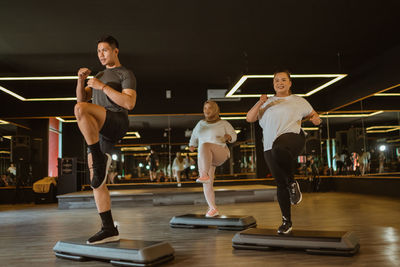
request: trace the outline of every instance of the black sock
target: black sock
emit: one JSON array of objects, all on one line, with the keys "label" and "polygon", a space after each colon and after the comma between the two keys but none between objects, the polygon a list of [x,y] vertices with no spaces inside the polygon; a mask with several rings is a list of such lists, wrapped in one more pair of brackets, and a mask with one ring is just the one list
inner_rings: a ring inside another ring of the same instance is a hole
[{"label": "black sock", "polygon": [[101,218],[103,227],[106,228],[114,228],[114,224],[111,212],[111,210],[110,210],[100,213],[99,214]]},{"label": "black sock", "polygon": [[100,144],[98,141],[97,143],[90,145],[88,145],[90,151],[92,155],[93,165],[95,165],[102,164],[104,161],[104,155],[102,151],[101,152]]}]

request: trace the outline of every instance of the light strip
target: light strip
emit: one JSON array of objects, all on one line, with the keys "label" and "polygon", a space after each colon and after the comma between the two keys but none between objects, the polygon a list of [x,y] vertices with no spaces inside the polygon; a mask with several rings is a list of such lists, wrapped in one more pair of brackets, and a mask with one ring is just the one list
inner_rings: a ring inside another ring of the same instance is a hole
[{"label": "light strip", "polygon": [[66,97],[64,98],[29,98],[22,101],[73,101],[77,99],[76,97]]},{"label": "light strip", "polygon": [[0,124],[11,124],[9,122],[2,120],[0,120]]},{"label": "light strip", "polygon": [[[74,80],[78,79],[78,76],[41,76],[37,77],[0,77],[0,81],[17,81],[36,80]],[[0,85],[0,90],[22,101],[72,101],[76,100],[76,97],[54,98],[26,98],[11,91],[1,86]],[[95,76],[88,76],[88,78],[92,78]]]},{"label": "light strip", "polygon": [[400,142],[400,139],[395,139],[391,140],[388,140],[387,143],[391,143]]},{"label": "light strip", "polygon": [[139,132],[135,131],[133,132],[128,132],[127,131],[126,136],[123,137],[123,139],[137,139],[142,137],[140,136]]},{"label": "light strip", "polygon": [[306,94],[307,97],[312,95],[334,83],[342,79],[348,75],[346,74],[341,74],[341,75],[334,79],[320,86],[315,89],[314,89]]},{"label": "light strip", "polygon": [[394,131],[399,130],[400,130],[400,126],[392,128],[385,130],[368,130],[365,132],[370,133],[385,133]]},{"label": "light strip", "polygon": [[400,96],[400,93],[378,93],[373,96]]},{"label": "light strip", "polygon": [[303,131],[304,130],[314,131],[320,129],[317,127],[302,127]]},{"label": "light strip", "polygon": [[[76,75],[74,76],[45,76],[27,77],[0,77],[0,82],[1,80],[6,81],[15,81],[34,80],[74,80],[78,79],[78,76]],[[89,79],[95,77],[93,76],[88,76]]]},{"label": "light strip", "polygon": [[70,120],[64,119],[60,117],[56,117],[56,119],[64,123],[74,123],[78,121],[76,120]]},{"label": "light strip", "polygon": [[2,136],[3,138],[11,140],[12,138],[12,136]]},{"label": "light strip", "polygon": [[75,123],[78,121],[76,119],[68,120],[69,119],[64,119],[60,117],[55,117],[56,119],[64,123]]},{"label": "light strip", "polygon": [[146,147],[121,147],[121,151],[146,151],[149,149]]},{"label": "light strip", "polygon": [[378,111],[368,114],[344,114],[326,115],[320,115],[320,117],[325,118],[343,118],[360,117],[369,117],[385,112],[383,111]]},{"label": "light strip", "polygon": [[388,125],[390,126],[372,126],[365,129],[367,130],[378,129],[387,128],[385,129],[390,128],[396,128],[400,127],[400,126],[396,125],[390,125],[392,126]]},{"label": "light strip", "polygon": [[[292,77],[290,78],[334,78],[334,79],[312,90],[306,94],[297,94],[300,96],[304,96],[306,97],[316,93],[317,92],[321,90],[347,76],[347,74],[294,74],[290,76]],[[225,97],[260,97],[261,94],[234,94],[247,79],[252,78],[272,78],[275,76],[273,75],[243,75],[239,80],[226,95]]]},{"label": "light strip", "polygon": [[2,150],[1,152],[0,150],[0,154],[11,154],[11,152],[9,151]]},{"label": "light strip", "polygon": [[5,88],[1,86],[0,85],[0,90],[20,100],[24,101],[27,100],[23,97]]},{"label": "light strip", "polygon": [[221,119],[228,120],[241,120],[246,119],[246,116],[241,116],[243,117],[220,117]]}]

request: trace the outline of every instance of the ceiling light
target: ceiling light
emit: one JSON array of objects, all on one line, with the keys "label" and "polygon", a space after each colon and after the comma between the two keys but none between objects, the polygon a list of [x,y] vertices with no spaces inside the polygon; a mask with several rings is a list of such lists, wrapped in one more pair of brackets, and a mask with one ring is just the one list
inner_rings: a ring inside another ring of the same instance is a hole
[{"label": "ceiling light", "polygon": [[375,126],[367,127],[366,130],[379,129],[396,128],[400,128],[400,126],[396,125],[388,125],[390,126],[385,125],[383,126]]},{"label": "ceiling light", "polygon": [[237,133],[235,134],[238,134],[242,131],[239,129],[234,131]]},{"label": "ceiling light", "polygon": [[62,122],[65,122],[65,120],[60,117],[56,117],[56,119]]},{"label": "ceiling light", "polygon": [[[305,94],[297,94],[295,95],[307,97],[310,96],[332,84],[342,79],[348,75],[346,74],[293,74],[292,73],[291,78],[333,78],[333,79],[322,85],[312,90]],[[259,97],[262,95],[260,94],[235,94],[235,93],[247,79],[256,78],[272,78],[275,76],[273,75],[243,75],[239,80],[226,95],[225,97]],[[267,96],[271,96],[273,95],[269,95]]]},{"label": "ceiling light", "polygon": [[400,96],[400,93],[378,93],[373,96]]},{"label": "ceiling light", "polygon": [[315,131],[319,129],[318,127],[302,127],[302,129],[308,131],[306,130],[311,131]]},{"label": "ceiling light", "polygon": [[148,149],[147,147],[137,146],[135,147],[121,147],[121,151],[147,151]]},{"label": "ceiling light", "polygon": [[325,118],[343,118],[360,117],[369,117],[385,112],[381,110],[382,111],[378,111],[371,113],[363,114],[365,113],[357,114],[342,114],[324,115],[319,115],[320,117]]},{"label": "ceiling light", "polygon": [[246,118],[246,116],[241,116],[239,117],[220,117],[221,119],[228,120],[245,120]]},{"label": "ceiling light", "polygon": [[[400,126],[374,126],[366,128],[366,132],[369,133],[385,133],[394,131],[399,130],[400,130]],[[374,129],[381,129],[379,130],[372,130]]]},{"label": "ceiling light", "polygon": [[11,124],[9,122],[2,120],[0,120],[0,124]]},{"label": "ceiling light", "polygon": [[[37,77],[0,77],[0,81],[18,81],[37,80],[75,80],[79,78],[76,76],[39,76]],[[1,86],[0,85],[0,90],[22,101],[75,101],[76,97],[53,98],[26,98],[11,91]],[[95,76],[88,76],[88,78],[92,78]]]},{"label": "ceiling light", "polygon": [[65,97],[63,98],[31,98],[25,99],[22,101],[74,101],[78,99],[75,97]]},{"label": "ceiling light", "polygon": [[128,132],[127,131],[126,136],[123,137],[123,139],[137,139],[142,137],[140,136],[139,132],[135,131],[137,132]]},{"label": "ceiling light", "polygon": [[0,90],[20,100],[24,101],[27,100],[23,97],[5,88],[1,86],[0,85]]},{"label": "ceiling light", "polygon": [[241,147],[239,148],[255,148],[255,145],[253,144],[244,144],[239,146]]},{"label": "ceiling light", "polygon": [[[1,80],[8,81],[16,81],[35,80],[74,80],[78,79],[78,76],[76,75],[74,76],[41,76],[23,77],[0,77],[0,82]],[[88,76],[89,79],[95,77],[93,76]]]}]

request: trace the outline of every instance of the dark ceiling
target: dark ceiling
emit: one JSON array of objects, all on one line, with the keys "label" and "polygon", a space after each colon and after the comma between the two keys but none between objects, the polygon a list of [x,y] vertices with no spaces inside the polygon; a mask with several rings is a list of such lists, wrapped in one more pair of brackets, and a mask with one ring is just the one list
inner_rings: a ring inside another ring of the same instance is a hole
[{"label": "dark ceiling", "polygon": [[[96,54],[96,39],[104,34],[112,34],[120,41],[120,57],[122,64],[134,71],[138,82],[138,102],[131,114],[184,114],[201,112],[203,102],[207,97],[207,89],[230,89],[243,74],[271,74],[277,67],[286,67],[296,74],[349,73],[346,78],[308,98],[317,111],[328,111],[370,94],[400,83],[399,1],[319,1],[235,1],[231,0],[207,1],[172,0],[144,1],[17,1],[1,0],[0,5],[1,14],[0,33],[0,77],[15,76],[30,76],[75,75],[79,67],[88,67],[96,72],[102,69]],[[0,118],[51,116],[73,116],[74,101],[52,102],[23,102],[0,91],[2,102],[0,106]],[[1,86],[27,97],[59,97],[74,96],[76,83],[69,81],[21,81],[0,81]],[[226,112],[246,112],[257,99],[252,98],[234,102],[221,102],[221,111]],[[251,94],[257,91],[272,93],[271,83],[262,81],[251,88]],[[398,98],[387,98],[384,105],[373,109],[398,109]],[[172,99],[165,99],[165,89],[172,90]],[[319,80],[310,81],[306,85],[318,85]],[[295,82],[294,91],[304,84]]]}]

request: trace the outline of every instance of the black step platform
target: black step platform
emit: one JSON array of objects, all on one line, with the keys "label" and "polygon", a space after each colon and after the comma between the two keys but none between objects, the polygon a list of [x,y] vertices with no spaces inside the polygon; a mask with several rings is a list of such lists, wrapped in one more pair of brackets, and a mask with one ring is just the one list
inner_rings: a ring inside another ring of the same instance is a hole
[{"label": "black step platform", "polygon": [[63,241],[58,241],[54,247],[53,250],[56,256],[61,258],[79,261],[96,260],[110,261],[111,264],[118,266],[155,266],[174,259],[174,250],[170,244],[166,242],[162,242],[146,241],[121,239],[120,241],[94,245],[87,245],[85,239],[70,239]]},{"label": "black step platform", "polygon": [[174,216],[170,221],[170,226],[174,228],[191,228],[212,227],[216,227],[222,230],[243,230],[252,227],[256,227],[256,220],[251,216],[232,216],[222,215],[214,217],[207,217],[203,214],[184,214],[186,215]]},{"label": "black step platform", "polygon": [[256,229],[248,229],[235,235],[232,240],[233,244],[232,246],[236,249],[266,250],[283,249],[288,249],[303,250],[310,254],[323,254],[345,256],[351,256],[357,253],[360,247],[358,237],[352,232],[325,231],[293,230],[289,235],[283,235],[277,234],[277,230],[273,229],[264,229],[258,228]]}]

